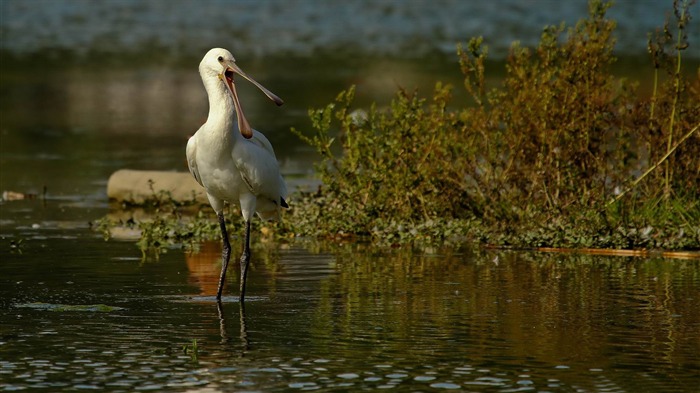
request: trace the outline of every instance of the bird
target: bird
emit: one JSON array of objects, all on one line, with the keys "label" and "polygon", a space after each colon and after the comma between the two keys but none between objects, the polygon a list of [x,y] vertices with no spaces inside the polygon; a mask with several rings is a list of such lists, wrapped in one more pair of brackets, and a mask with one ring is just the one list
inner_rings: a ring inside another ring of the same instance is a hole
[{"label": "bird", "polygon": [[242,109],[234,78],[239,75],[254,85],[279,107],[284,101],[271,92],[241,70],[231,52],[222,48],[213,48],[206,53],[199,64],[199,73],[208,96],[209,108],[207,120],[187,141],[186,154],[189,170],[197,182],[205,189],[208,200],[218,219],[223,241],[222,252],[222,267],[215,301],[220,302],[231,252],[231,248],[223,212],[225,203],[239,205],[245,224],[243,251],[240,258],[239,302],[243,303],[245,296],[245,284],[251,256],[250,245],[250,227],[255,213],[264,220],[279,219],[280,209],[289,207],[286,201],[287,191],[272,144],[262,133],[251,128]]}]

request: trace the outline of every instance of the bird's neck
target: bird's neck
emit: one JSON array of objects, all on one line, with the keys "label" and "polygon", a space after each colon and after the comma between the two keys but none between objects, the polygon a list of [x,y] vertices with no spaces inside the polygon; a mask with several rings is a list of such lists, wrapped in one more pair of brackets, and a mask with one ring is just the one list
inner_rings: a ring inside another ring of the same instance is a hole
[{"label": "bird's neck", "polygon": [[209,111],[207,119],[207,124],[217,124],[221,127],[212,128],[222,133],[221,137],[227,139],[240,133],[233,132],[236,121],[236,113],[231,95],[221,81],[217,77],[211,78],[203,78],[205,88],[207,92],[209,101]]}]

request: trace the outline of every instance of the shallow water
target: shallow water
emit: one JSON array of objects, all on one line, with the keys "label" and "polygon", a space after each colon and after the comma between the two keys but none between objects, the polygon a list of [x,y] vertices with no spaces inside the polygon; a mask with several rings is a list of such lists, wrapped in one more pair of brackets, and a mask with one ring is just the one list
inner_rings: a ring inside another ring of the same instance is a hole
[{"label": "shallow water", "polygon": [[465,391],[615,391],[619,392],[696,391],[700,383],[700,261],[572,256],[515,252],[436,250],[432,253],[412,255],[408,250],[380,252],[359,246],[339,246],[330,253],[309,242],[294,245],[256,244],[244,310],[237,301],[235,262],[221,309],[213,299],[220,267],[218,243],[205,243],[194,253],[172,248],[158,258],[143,258],[132,242],[105,241],[83,227],[59,230],[43,225],[16,229],[11,236],[3,225],[3,242],[15,235],[26,240],[17,250],[2,249],[0,269],[0,388],[7,390],[26,389],[44,391],[98,389],[114,391],[156,390],[187,391],[275,391],[304,390],[353,391],[386,388],[415,391],[454,389]]}]

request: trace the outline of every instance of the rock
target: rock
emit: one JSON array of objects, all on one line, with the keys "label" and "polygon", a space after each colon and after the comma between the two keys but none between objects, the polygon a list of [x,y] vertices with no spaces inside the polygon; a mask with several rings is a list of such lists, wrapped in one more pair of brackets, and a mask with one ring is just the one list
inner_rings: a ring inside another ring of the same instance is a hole
[{"label": "rock", "polygon": [[148,171],[123,169],[115,172],[109,177],[107,188],[107,194],[110,200],[137,205],[143,204],[149,200],[165,199],[170,198],[178,202],[188,202],[209,203],[204,190],[194,179],[189,172]]}]

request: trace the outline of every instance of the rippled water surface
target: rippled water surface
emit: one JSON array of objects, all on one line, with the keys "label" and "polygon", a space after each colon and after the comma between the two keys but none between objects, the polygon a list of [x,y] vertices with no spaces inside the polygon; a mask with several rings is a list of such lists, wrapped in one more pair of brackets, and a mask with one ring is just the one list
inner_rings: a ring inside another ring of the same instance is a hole
[{"label": "rippled water surface", "polygon": [[[335,248],[331,254],[311,244],[284,245],[256,244],[245,309],[238,304],[234,271],[221,308],[214,300],[219,267],[219,243],[204,243],[196,253],[173,249],[157,258],[143,258],[132,242],[105,241],[84,228],[58,230],[47,223],[17,229],[25,244],[11,251],[3,245],[0,268],[0,388],[52,391],[77,389],[202,391],[371,390],[383,388],[418,391],[453,389],[468,391],[697,391],[700,379],[700,260],[637,259],[506,252],[478,252],[441,250],[431,254],[414,255],[407,251],[377,252],[359,246]],[[11,237],[3,226],[2,237]]]}]

